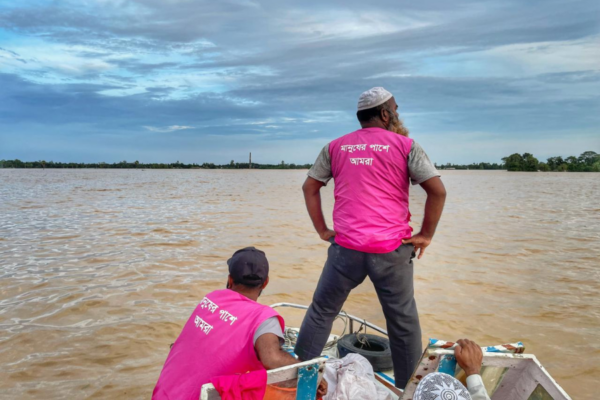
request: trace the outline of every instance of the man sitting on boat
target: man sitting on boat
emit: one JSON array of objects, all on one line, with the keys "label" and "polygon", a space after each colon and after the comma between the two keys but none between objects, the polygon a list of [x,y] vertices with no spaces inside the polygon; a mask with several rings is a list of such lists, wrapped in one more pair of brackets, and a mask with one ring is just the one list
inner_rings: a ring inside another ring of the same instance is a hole
[{"label": "man sitting on boat", "polygon": [[[396,102],[391,93],[380,87],[375,87],[363,93],[359,98],[357,116],[362,128],[332,141],[324,147],[309,172],[303,188],[307,208],[315,228],[322,239],[330,242],[327,259],[309,309],[301,326],[295,352],[300,359],[308,360],[320,355],[329,336],[333,322],[351,291],[369,277],[375,287],[387,324],[397,388],[404,388],[422,354],[421,333],[413,286],[413,257],[421,258],[431,241],[442,212],[446,193],[438,172],[421,147],[408,136],[408,132],[399,119]],[[410,226],[409,197],[409,183],[421,185],[427,194],[424,217],[420,232],[414,235]],[[320,189],[333,177],[335,183],[333,219],[334,231],[327,228],[321,207]]]},{"label": "man sitting on boat", "polygon": [[[281,316],[269,306],[261,305],[256,301],[268,282],[269,265],[265,253],[251,246],[235,252],[228,261],[229,273],[226,289],[214,291],[206,295],[191,315],[169,353],[153,393],[153,399],[198,399],[202,385],[210,383],[212,378],[266,369],[272,369],[297,363],[295,358],[282,349],[284,322]],[[323,394],[326,390],[322,386],[319,393]]]}]

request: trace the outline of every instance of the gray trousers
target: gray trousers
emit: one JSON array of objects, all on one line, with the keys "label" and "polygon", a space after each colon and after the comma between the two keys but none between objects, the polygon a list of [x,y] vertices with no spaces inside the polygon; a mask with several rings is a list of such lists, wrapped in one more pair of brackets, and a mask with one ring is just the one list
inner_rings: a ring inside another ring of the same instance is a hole
[{"label": "gray trousers", "polygon": [[358,286],[368,275],[373,283],[385,317],[391,348],[396,387],[404,389],[422,354],[421,330],[414,296],[412,259],[415,255],[413,244],[402,245],[392,252],[383,254],[366,253],[345,248],[333,242],[328,250],[328,257],[309,308],[303,321],[295,349],[295,353],[304,361],[320,356],[332,328],[333,321],[340,311],[351,290]]}]

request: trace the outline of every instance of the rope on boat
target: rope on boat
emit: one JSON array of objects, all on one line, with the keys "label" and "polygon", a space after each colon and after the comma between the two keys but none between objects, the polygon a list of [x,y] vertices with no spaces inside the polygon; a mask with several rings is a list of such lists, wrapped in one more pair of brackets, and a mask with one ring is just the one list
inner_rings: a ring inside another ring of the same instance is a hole
[{"label": "rope on boat", "polygon": [[[355,334],[358,342],[361,344],[361,348],[368,347],[370,347],[370,344],[366,335],[367,331],[366,320],[362,322],[359,328]],[[361,334],[361,331],[363,328],[364,326],[364,332],[365,333]]]}]

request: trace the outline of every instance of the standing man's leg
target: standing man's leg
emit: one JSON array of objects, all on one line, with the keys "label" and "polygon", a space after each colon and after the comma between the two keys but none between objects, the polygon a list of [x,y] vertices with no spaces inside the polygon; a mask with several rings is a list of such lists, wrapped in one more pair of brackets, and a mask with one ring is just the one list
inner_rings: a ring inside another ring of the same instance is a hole
[{"label": "standing man's leg", "polygon": [[309,308],[303,321],[295,348],[295,352],[301,360],[308,360],[320,356],[331,332],[333,321],[340,311],[351,290],[364,281],[366,274],[364,267],[365,253],[344,248],[332,241],[328,251],[328,258],[326,262]]},{"label": "standing man's leg", "polygon": [[385,316],[392,354],[396,387],[403,389],[410,378],[422,354],[421,332],[416,303],[414,297],[413,274],[413,266],[412,259],[415,255],[413,245],[408,244],[401,246],[391,253],[379,254],[367,254],[371,262],[367,262],[368,268],[368,274],[374,285]]}]

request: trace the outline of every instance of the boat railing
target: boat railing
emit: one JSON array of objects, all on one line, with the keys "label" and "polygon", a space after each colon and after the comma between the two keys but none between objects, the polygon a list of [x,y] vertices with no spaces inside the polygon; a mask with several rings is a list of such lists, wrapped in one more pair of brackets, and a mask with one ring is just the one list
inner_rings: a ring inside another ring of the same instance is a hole
[{"label": "boat railing", "polygon": [[[361,324],[359,328],[363,326],[373,329],[373,330],[385,335],[388,336],[388,334],[386,330],[376,325],[369,322],[362,318],[357,317],[353,315],[349,314],[342,310],[337,316],[348,319],[349,323],[350,332],[353,333],[354,331],[354,327],[353,323],[356,322]],[[272,308],[282,307],[286,307],[306,310],[310,307],[302,305],[284,302],[279,303],[275,303],[270,306]]]}]

